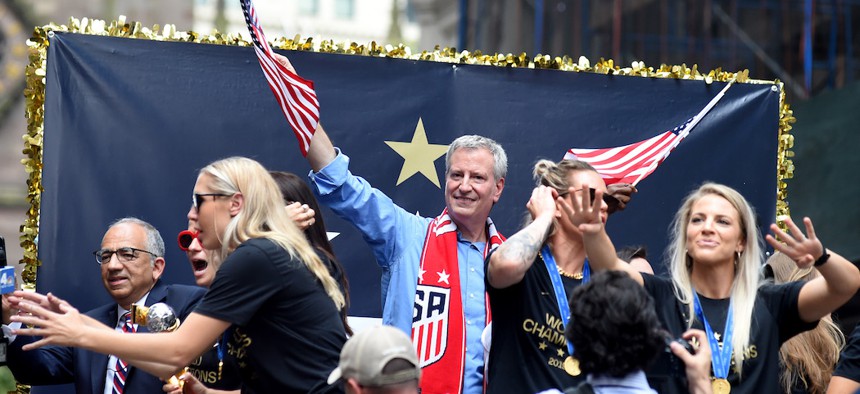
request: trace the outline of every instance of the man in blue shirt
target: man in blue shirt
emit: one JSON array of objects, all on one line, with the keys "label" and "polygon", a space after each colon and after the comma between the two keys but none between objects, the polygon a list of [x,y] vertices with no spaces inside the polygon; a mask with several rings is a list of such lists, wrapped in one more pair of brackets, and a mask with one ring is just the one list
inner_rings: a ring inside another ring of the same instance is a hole
[{"label": "man in blue shirt", "polygon": [[[489,218],[490,209],[498,200],[504,188],[507,160],[504,150],[493,140],[478,136],[463,136],[453,142],[446,153],[446,183],[445,190],[446,212],[437,219],[422,217],[404,210],[378,189],[372,188],[367,181],[350,173],[348,169],[349,158],[334,147],[324,130],[318,127],[307,156],[313,170],[309,177],[318,200],[358,228],[372,248],[382,270],[383,322],[401,329],[416,341],[420,332],[433,331],[431,325],[420,329],[413,327],[413,311],[428,312],[422,316],[431,317],[433,310],[427,297],[433,297],[432,289],[419,284],[419,279],[450,283],[450,274],[458,274],[463,326],[465,333],[462,349],[453,349],[452,338],[460,328],[449,318],[447,322],[447,348],[442,352],[461,359],[462,370],[459,374],[442,373],[435,379],[428,377],[428,367],[446,356],[431,353],[418,356],[425,373],[422,387],[433,382],[444,384],[440,389],[454,392],[481,393],[483,384],[483,348],[480,342],[481,333],[486,324],[483,260],[494,239],[498,240]],[[455,270],[432,270],[422,264],[422,255],[428,235],[428,228],[438,223],[440,229],[454,229],[456,247],[450,250],[451,254],[439,251],[442,260],[451,260],[456,252]],[[423,336],[430,342],[434,338]]]}]

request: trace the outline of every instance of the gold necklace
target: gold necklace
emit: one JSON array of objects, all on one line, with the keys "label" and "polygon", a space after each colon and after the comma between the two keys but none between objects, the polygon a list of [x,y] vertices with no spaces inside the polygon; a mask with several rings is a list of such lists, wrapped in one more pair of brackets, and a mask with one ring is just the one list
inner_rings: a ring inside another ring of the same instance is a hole
[{"label": "gold necklace", "polygon": [[[560,275],[568,278],[580,280],[583,279],[583,274],[581,271],[576,273],[569,273],[563,270],[560,266],[556,265],[558,272]],[[539,251],[538,256],[541,260],[542,261],[544,261],[541,253]]]},{"label": "gold necklace", "polygon": [[582,272],[573,273],[569,273],[563,270],[561,267],[557,266],[559,274],[563,276],[568,278],[580,280],[584,278]]}]

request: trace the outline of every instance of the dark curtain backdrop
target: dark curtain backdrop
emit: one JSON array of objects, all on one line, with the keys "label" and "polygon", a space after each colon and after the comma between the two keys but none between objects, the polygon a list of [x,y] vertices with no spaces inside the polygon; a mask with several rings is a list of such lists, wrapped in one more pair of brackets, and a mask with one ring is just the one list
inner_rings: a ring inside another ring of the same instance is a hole
[{"label": "dark curtain backdrop", "polygon": [[[268,168],[307,174],[309,168],[264,79],[251,48],[56,33],[49,44],[44,131],[44,185],[39,242],[39,290],[54,292],[84,310],[109,302],[91,251],[98,249],[107,224],[120,217],[135,216],[152,223],[162,231],[167,247],[167,282],[193,283],[189,265],[174,239],[185,227],[197,170],[213,160],[236,155],[252,157]],[[430,144],[447,144],[460,135],[473,133],[493,137],[507,149],[510,165],[505,191],[492,216],[503,233],[510,236],[519,228],[533,184],[530,171],[537,158],[560,159],[568,148],[616,146],[635,142],[669,130],[697,113],[725,84],[669,79],[611,76],[550,70],[517,69],[292,51],[287,54],[301,74],[315,81],[322,108],[322,121],[337,146],[352,157],[351,170],[382,190],[408,211],[434,217],[444,208],[443,191],[420,173],[396,185],[404,160],[384,141],[411,142],[420,118]],[[755,206],[763,229],[775,215],[777,130],[779,91],[771,84],[734,84],[723,99],[654,174],[639,185],[640,190],[626,211],[610,217],[609,229],[615,245],[647,244],[652,265],[660,273],[668,226],[680,202],[690,190],[707,179],[738,188]],[[333,242],[351,282],[353,304],[350,315],[380,317],[379,269],[359,233],[326,209],[324,213],[330,231],[340,233]],[[438,178],[444,187],[444,158],[435,161]]]}]

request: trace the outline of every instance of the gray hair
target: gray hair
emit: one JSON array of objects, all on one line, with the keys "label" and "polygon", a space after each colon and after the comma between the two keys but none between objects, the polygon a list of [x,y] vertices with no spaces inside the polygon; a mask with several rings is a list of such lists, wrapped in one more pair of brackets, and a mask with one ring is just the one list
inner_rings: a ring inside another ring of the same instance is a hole
[{"label": "gray hair", "polygon": [[507,169],[507,156],[502,146],[495,141],[489,138],[477,135],[464,135],[456,139],[450,144],[446,154],[446,174],[450,171],[451,157],[456,150],[461,149],[466,149],[470,150],[479,149],[486,149],[492,153],[494,161],[494,168],[493,166],[494,177],[496,181],[506,177]]},{"label": "gray hair", "polygon": [[149,256],[151,263],[154,264],[156,258],[165,256],[165,245],[162,237],[159,231],[154,226],[147,222],[134,217],[126,217],[117,220],[110,224],[108,230],[120,224],[133,224],[143,227],[146,233],[146,241],[145,246],[146,250],[154,254]]}]

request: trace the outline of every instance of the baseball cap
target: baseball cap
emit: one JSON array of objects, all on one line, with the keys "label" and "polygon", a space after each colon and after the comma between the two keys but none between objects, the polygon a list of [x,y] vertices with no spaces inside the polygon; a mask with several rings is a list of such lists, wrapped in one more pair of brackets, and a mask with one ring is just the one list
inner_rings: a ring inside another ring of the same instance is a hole
[{"label": "baseball cap", "polygon": [[[360,385],[375,387],[408,382],[420,378],[420,370],[416,354],[410,339],[406,334],[395,328],[388,326],[378,326],[363,330],[350,338],[344,346],[341,352],[338,367],[332,371],[327,380],[328,384],[351,378],[355,379]],[[385,371],[385,367],[393,360],[402,360],[407,362],[408,368],[391,371]]]}]

